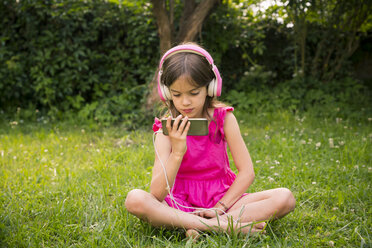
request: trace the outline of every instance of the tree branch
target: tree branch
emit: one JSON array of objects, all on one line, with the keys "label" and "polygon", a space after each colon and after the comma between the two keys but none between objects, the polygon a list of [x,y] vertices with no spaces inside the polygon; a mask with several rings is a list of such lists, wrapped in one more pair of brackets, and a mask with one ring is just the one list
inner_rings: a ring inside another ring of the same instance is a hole
[{"label": "tree branch", "polygon": [[180,26],[180,30],[177,36],[176,40],[180,42],[183,41],[193,41],[201,29],[203,23],[205,19],[214,5],[219,1],[217,0],[205,0],[200,2],[189,17],[186,20],[186,15],[182,26]]}]

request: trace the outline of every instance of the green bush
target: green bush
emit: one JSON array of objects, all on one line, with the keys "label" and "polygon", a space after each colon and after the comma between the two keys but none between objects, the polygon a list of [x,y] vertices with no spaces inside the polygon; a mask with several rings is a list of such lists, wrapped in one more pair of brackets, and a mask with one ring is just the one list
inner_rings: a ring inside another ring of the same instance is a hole
[{"label": "green bush", "polygon": [[275,87],[270,87],[265,82],[271,78],[271,73],[262,71],[262,67],[251,71],[237,83],[237,88],[232,90],[225,95],[225,100],[239,109],[249,113],[266,112],[272,112],[281,109],[287,109],[294,112],[301,111],[313,112],[315,116],[323,117],[346,117],[350,119],[357,119],[364,118],[372,113],[371,94],[371,90],[357,80],[348,77],[343,79],[326,83],[315,80],[310,78],[302,79],[298,77],[282,83]]},{"label": "green bush", "polygon": [[2,18],[0,25],[2,32],[0,38],[0,64],[5,65],[0,68],[0,104],[3,111],[14,113],[18,107],[39,109],[53,118],[61,118],[66,111],[80,112],[79,116],[84,118],[89,116],[100,121],[107,122],[123,120],[134,118],[141,105],[141,100],[146,92],[144,85],[150,81],[158,57],[153,55],[158,53],[158,41],[156,28],[151,17],[151,11],[148,6],[140,2],[136,4],[118,4],[110,2],[96,1],[1,1],[0,6],[0,14]]}]

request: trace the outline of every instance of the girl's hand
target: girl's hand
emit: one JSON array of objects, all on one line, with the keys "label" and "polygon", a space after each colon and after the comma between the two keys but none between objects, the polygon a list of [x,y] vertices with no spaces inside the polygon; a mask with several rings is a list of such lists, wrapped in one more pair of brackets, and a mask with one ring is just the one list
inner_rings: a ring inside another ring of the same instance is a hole
[{"label": "girl's hand", "polygon": [[212,208],[214,209],[207,210],[203,210],[205,211],[194,213],[197,215],[204,218],[214,218],[218,216],[216,215],[222,215],[224,214],[223,210],[216,207]]},{"label": "girl's hand", "polygon": [[171,117],[168,117],[166,126],[171,141],[172,153],[177,154],[175,155],[183,156],[186,152],[187,148],[186,139],[188,131],[190,126],[190,122],[188,122],[188,117],[186,116],[182,121],[182,115],[179,115],[175,120],[173,124],[173,126],[171,126]]}]

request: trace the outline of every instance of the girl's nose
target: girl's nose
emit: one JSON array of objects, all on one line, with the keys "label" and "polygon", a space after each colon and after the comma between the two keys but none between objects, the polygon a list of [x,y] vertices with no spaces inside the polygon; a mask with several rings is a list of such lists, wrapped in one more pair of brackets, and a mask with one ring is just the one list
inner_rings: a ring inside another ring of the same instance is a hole
[{"label": "girl's nose", "polygon": [[182,100],[182,104],[186,106],[189,105],[190,105],[191,102],[188,97],[184,96]]}]

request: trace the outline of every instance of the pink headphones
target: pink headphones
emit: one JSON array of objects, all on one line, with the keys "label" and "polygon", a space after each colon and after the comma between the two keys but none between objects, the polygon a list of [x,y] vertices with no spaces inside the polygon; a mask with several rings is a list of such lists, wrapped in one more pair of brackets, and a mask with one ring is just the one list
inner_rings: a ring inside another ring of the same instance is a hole
[{"label": "pink headphones", "polygon": [[169,50],[165,53],[160,61],[159,66],[159,71],[157,79],[158,85],[158,93],[162,101],[172,100],[169,88],[161,82],[162,68],[164,62],[167,57],[175,54],[183,52],[194,53],[205,57],[211,66],[215,77],[209,84],[207,88],[208,96],[213,97],[217,97],[221,95],[222,83],[222,79],[219,72],[217,68],[214,64],[213,59],[207,51],[200,47],[195,45],[186,44],[184,45],[180,45],[176,46]]}]

